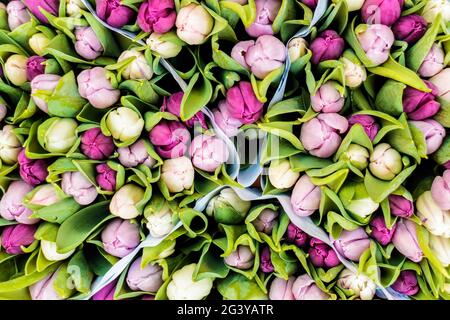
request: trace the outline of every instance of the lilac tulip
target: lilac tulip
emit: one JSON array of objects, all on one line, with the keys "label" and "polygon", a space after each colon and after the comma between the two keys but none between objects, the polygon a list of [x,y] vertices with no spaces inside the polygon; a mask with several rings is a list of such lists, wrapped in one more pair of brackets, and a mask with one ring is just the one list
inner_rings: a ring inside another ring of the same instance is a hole
[{"label": "lilac tulip", "polygon": [[142,261],[142,257],[139,257],[132,263],[128,271],[126,279],[127,284],[130,289],[134,291],[142,291],[156,293],[163,283],[162,275],[164,270],[157,264],[147,264],[143,269],[141,266]]},{"label": "lilac tulip", "polygon": [[337,82],[333,81],[327,81],[316,91],[315,95],[311,95],[311,105],[314,111],[318,112],[329,113],[338,113],[343,108],[345,100],[341,94],[336,88]]},{"label": "lilac tulip", "polygon": [[117,257],[121,258],[127,255],[133,251],[138,245],[140,241],[139,226],[135,223],[131,223],[130,220],[125,220],[117,218],[108,223],[108,224],[103,230],[101,234],[101,238],[103,245],[105,251],[110,254]]},{"label": "lilac tulip", "polygon": [[55,282],[57,281],[58,271],[51,273],[45,277],[41,280],[29,286],[29,290],[30,294],[32,300],[63,300],[64,298],[56,291],[55,286]]},{"label": "lilac tulip", "polygon": [[20,224],[16,225],[6,226],[3,230],[1,236],[1,245],[5,250],[7,254],[15,255],[16,254],[22,254],[24,253],[21,247],[25,247],[31,245],[35,240],[34,235],[37,228],[35,225]]},{"label": "lilac tulip", "polygon": [[84,132],[81,138],[81,142],[80,146],[81,150],[89,159],[98,160],[103,160],[110,157],[114,153],[115,147],[112,138],[107,136],[103,135],[100,128],[96,127]]},{"label": "lilac tulip", "polygon": [[375,118],[369,115],[358,114],[356,115],[352,115],[348,120],[349,127],[351,127],[356,124],[357,124],[361,125],[364,129],[364,130],[370,139],[373,140],[377,134],[380,128],[380,125],[376,122]]},{"label": "lilac tulip", "polygon": [[241,81],[236,85],[229,89],[227,93],[226,102],[230,116],[240,121],[245,124],[255,123],[261,116],[263,111],[263,103],[259,101],[254,93],[251,83],[245,81]]},{"label": "lilac tulip", "polygon": [[414,262],[420,262],[423,257],[423,253],[418,243],[417,233],[416,228],[416,224],[410,220],[404,219],[400,219],[397,223],[397,227],[392,238],[392,242],[397,250],[403,255]]},{"label": "lilac tulip", "polygon": [[120,97],[120,90],[116,89],[115,77],[112,73],[101,67],[94,67],[94,68],[85,70],[79,73],[77,77],[78,88],[80,96],[88,100],[93,107],[100,109],[104,109],[110,107],[118,101]]},{"label": "lilac tulip", "polygon": [[321,189],[317,186],[312,183],[308,175],[304,174],[297,182],[294,187],[291,196],[291,203],[294,213],[300,216],[308,216],[314,213],[319,207],[321,196]]},{"label": "lilac tulip", "polygon": [[442,47],[436,43],[432,45],[430,50],[424,59],[418,71],[419,75],[426,78],[431,77],[437,74],[444,69],[444,65],[445,53]]},{"label": "lilac tulip", "polygon": [[392,194],[388,196],[390,211],[392,215],[404,218],[407,218],[411,217],[414,213],[414,206],[413,202],[401,196]]},{"label": "lilac tulip", "polygon": [[[160,111],[166,111],[171,113],[175,115],[180,118],[180,112],[181,104],[183,97],[183,92],[178,92],[173,94],[169,97],[164,97],[163,103]],[[184,122],[188,128],[193,128],[196,123],[200,124],[202,128],[207,129],[206,121],[203,112],[199,111],[191,118]]]},{"label": "lilac tulip", "polygon": [[125,25],[131,22],[134,16],[134,11],[130,8],[124,5],[122,5],[120,0],[96,0],[96,12],[100,19],[104,21],[113,27],[120,28]]},{"label": "lilac tulip", "polygon": [[318,64],[323,61],[330,60],[335,60],[339,58],[342,54],[345,46],[345,42],[343,38],[333,30],[325,30],[316,38],[311,42],[310,47],[312,52],[312,56],[311,60],[313,64]]},{"label": "lilac tulip", "polygon": [[370,240],[367,234],[362,227],[360,227],[354,230],[343,230],[339,238],[335,240],[335,248],[341,255],[350,260],[357,262],[362,254],[370,247]]},{"label": "lilac tulip", "polygon": [[273,35],[274,33],[272,28],[272,24],[276,17],[280,9],[282,2],[281,0],[255,0],[256,8],[256,20],[245,30],[249,35],[253,37],[258,37],[262,35]]},{"label": "lilac tulip", "polygon": [[411,270],[403,270],[400,274],[396,280],[391,286],[391,288],[400,293],[405,295],[412,296],[419,292],[419,287],[416,272]]},{"label": "lilac tulip", "polygon": [[29,21],[30,21],[31,18],[25,6],[21,1],[17,0],[13,1],[9,1],[6,7],[6,9],[8,17],[8,25],[10,30],[12,31],[23,24],[24,24]]},{"label": "lilac tulip", "polygon": [[288,242],[293,243],[298,247],[302,248],[306,246],[309,242],[310,239],[308,234],[306,233],[298,227],[293,224],[294,223],[289,223],[286,234],[287,240]]},{"label": "lilac tulip", "polygon": [[256,219],[252,221],[253,226],[254,226],[257,231],[260,232],[270,235],[272,232],[273,228],[276,223],[278,217],[278,213],[271,209],[267,208],[262,210]]},{"label": "lilac tulip", "polygon": [[97,174],[96,179],[97,184],[104,190],[109,191],[114,191],[116,188],[116,178],[117,172],[107,165],[108,164],[103,163],[96,166],[96,170]]},{"label": "lilac tulip", "polygon": [[292,289],[295,300],[329,300],[329,295],[321,290],[315,283],[315,282],[307,273],[298,277],[294,282]]},{"label": "lilac tulip", "polygon": [[370,223],[371,231],[370,236],[376,240],[382,245],[385,246],[391,242],[394,233],[396,228],[396,227],[395,223],[390,230],[386,225],[383,217],[381,216],[376,216]]},{"label": "lilac tulip", "polygon": [[427,148],[427,154],[431,154],[438,150],[441,145],[446,134],[445,130],[440,123],[434,120],[430,119],[419,121],[410,121],[410,123],[419,129],[422,133],[425,139],[426,144]]},{"label": "lilac tulip", "polygon": [[340,264],[340,261],[337,256],[335,252],[332,248],[322,241],[316,238],[312,238],[310,241],[310,247],[308,253],[309,257],[311,261],[314,266],[328,269],[336,266]]},{"label": "lilac tulip", "polygon": [[318,0],[302,0],[300,1],[311,9],[314,10],[316,7],[318,3]]},{"label": "lilac tulip", "polygon": [[28,79],[26,80],[31,81],[37,76],[45,73],[45,63],[46,59],[40,56],[32,56],[27,59],[26,68],[27,78]]},{"label": "lilac tulip", "polygon": [[60,0],[25,0],[23,1],[27,7],[33,14],[37,18],[42,22],[44,23],[48,23],[48,20],[41,11],[41,9],[45,10],[46,11],[52,15],[57,17],[58,16],[59,4]]},{"label": "lilac tulip", "polygon": [[37,159],[35,160],[27,158],[25,154],[25,149],[23,149],[18,156],[19,169],[19,173],[21,177],[24,181],[30,185],[35,186],[40,184],[46,180],[48,173],[48,166],[47,162],[43,159]]},{"label": "lilac tulip", "polygon": [[243,270],[250,269],[254,264],[254,255],[251,251],[249,247],[244,245],[239,245],[236,250],[235,250],[229,255],[224,258],[224,262],[229,266],[239,269]]},{"label": "lilac tulip", "polygon": [[439,207],[443,210],[450,210],[450,170],[445,170],[442,176],[436,176],[432,184],[431,190],[431,194],[433,199]]},{"label": "lilac tulip", "polygon": [[398,20],[401,14],[403,4],[403,0],[365,0],[365,1],[361,9],[361,15],[364,22],[368,24],[381,24],[385,25],[390,26]]},{"label": "lilac tulip", "polygon": [[193,139],[189,149],[189,153],[194,167],[207,172],[213,172],[228,160],[229,154],[228,148],[224,141],[219,138],[215,136],[211,136],[204,134],[202,134],[197,136]]},{"label": "lilac tulip", "polygon": [[388,60],[389,56],[390,50],[395,40],[394,35],[391,29],[387,26],[380,24],[371,24],[373,25],[368,25],[356,34],[358,40],[368,59],[375,65],[379,65],[383,63]]},{"label": "lilac tulip", "polygon": [[294,283],[295,278],[290,276],[288,280],[276,277],[272,282],[269,289],[269,299],[272,300],[294,300],[293,292],[292,291],[292,287]]},{"label": "lilac tulip", "polygon": [[118,148],[119,157],[118,158],[122,165],[129,168],[138,166],[139,164],[143,164],[149,167],[153,167],[153,165],[157,162],[149,155],[144,139],[140,139],[130,146],[126,147]]},{"label": "lilac tulip", "polygon": [[149,136],[151,142],[154,146],[159,155],[165,158],[177,158],[183,156],[186,152],[188,148],[187,146],[189,142],[190,138],[190,134],[186,127],[180,122],[174,121],[162,120],[150,131]]},{"label": "lilac tulip", "polygon": [[418,41],[425,33],[427,29],[427,23],[425,19],[421,15],[415,14],[404,16],[399,18],[396,23],[392,26],[392,30],[394,34],[396,39],[399,40],[404,41],[411,45]]},{"label": "lilac tulip", "polygon": [[175,4],[173,0],[146,0],[139,8],[137,19],[137,22],[140,28],[145,32],[155,32],[161,34],[168,32],[175,24],[176,17]]},{"label": "lilac tulip", "polygon": [[428,87],[433,91],[427,92],[420,91],[409,86],[405,88],[403,95],[403,109],[407,114],[409,119],[416,120],[423,120],[429,118],[433,116],[439,111],[440,107],[440,103],[435,100],[438,93],[437,87],[432,83],[428,81],[424,81]]},{"label": "lilac tulip", "polygon": [[97,58],[102,55],[104,49],[102,45],[92,27],[79,27],[75,29],[75,35],[76,39],[75,46],[75,51],[82,57],[89,60],[93,60]]},{"label": "lilac tulip", "polygon": [[81,205],[87,205],[92,203],[96,199],[98,194],[94,185],[80,172],[66,172],[62,174],[62,178],[61,187],[65,194],[73,197],[75,201]]},{"label": "lilac tulip", "polygon": [[243,124],[241,120],[232,117],[229,111],[230,108],[225,99],[219,102],[218,107],[213,112],[214,120],[219,128],[229,137],[235,136],[239,133],[239,129]]},{"label": "lilac tulip", "polygon": [[24,198],[33,188],[32,186],[21,180],[15,181],[10,184],[6,192],[0,200],[0,215],[5,219],[10,221],[15,220],[20,223],[27,224],[34,224],[40,220],[36,218],[30,218],[32,211],[24,206],[23,203]]},{"label": "lilac tulip", "polygon": [[262,252],[261,250],[260,261],[260,265],[259,269],[264,273],[270,273],[274,271],[275,270],[273,265],[271,261],[271,252],[269,247],[267,246],[263,248]]},{"label": "lilac tulip", "polygon": [[61,78],[61,76],[53,74],[42,74],[34,77],[30,84],[31,86],[31,95],[33,100],[38,108],[42,110],[43,112],[48,113],[48,107],[47,103],[43,98],[36,96],[40,91],[53,93],[55,89]]}]

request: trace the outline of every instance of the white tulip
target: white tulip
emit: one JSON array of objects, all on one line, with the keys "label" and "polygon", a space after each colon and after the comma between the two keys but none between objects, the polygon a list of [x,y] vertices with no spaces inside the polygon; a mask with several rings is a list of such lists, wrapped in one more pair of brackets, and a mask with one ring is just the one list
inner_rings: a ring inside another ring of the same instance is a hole
[{"label": "white tulip", "polygon": [[145,218],[148,220],[146,225],[152,237],[162,237],[170,233],[173,228],[172,217],[172,212],[167,203],[166,202],[161,209],[156,212],[153,212]]},{"label": "white tulip", "polygon": [[288,52],[291,63],[295,61],[306,54],[308,49],[306,40],[302,38],[298,37],[293,39],[288,43]]},{"label": "white tulip", "polygon": [[27,75],[26,71],[27,57],[19,54],[14,54],[9,57],[6,61],[4,67],[4,71],[7,78],[16,86],[21,86],[27,82]]},{"label": "white tulip", "polygon": [[14,127],[11,125],[5,125],[0,132],[0,158],[3,163],[11,165],[17,162],[18,155],[22,149],[21,144],[19,140],[13,131]]},{"label": "white tulip", "polygon": [[28,43],[30,47],[36,54],[41,56],[45,55],[45,51],[47,47],[50,42],[50,39],[42,33],[40,32],[33,35],[29,38]]},{"label": "white tulip", "polygon": [[162,166],[161,181],[165,183],[170,193],[174,193],[181,192],[184,190],[190,189],[192,187],[194,180],[194,169],[191,160],[184,156],[179,158],[169,159],[165,160]]},{"label": "white tulip", "polygon": [[291,168],[290,163],[288,159],[283,159],[279,160],[275,160],[271,161],[268,171],[269,181],[275,188],[280,189],[286,189],[292,187],[296,183],[300,176],[300,172],[294,172]]},{"label": "white tulip", "polygon": [[347,5],[348,9],[349,12],[354,11],[360,10],[362,7],[365,1],[366,0],[346,0]]},{"label": "white tulip", "polygon": [[354,63],[350,60],[344,57],[343,56],[342,61],[344,64],[344,69],[345,83],[348,87],[353,88],[359,87],[366,79],[367,77],[366,69],[363,65]]},{"label": "white tulip", "polygon": [[401,156],[398,151],[393,148],[387,143],[381,143],[376,146],[373,151],[370,157],[370,161],[369,168],[372,174],[376,177],[383,180],[392,180],[397,174],[401,172],[403,166],[402,163]]},{"label": "white tulip", "polygon": [[450,238],[439,237],[439,236],[430,235],[429,242],[429,244],[430,248],[436,257],[442,264],[444,267],[448,267],[450,264]]},{"label": "white tulip", "polygon": [[140,117],[138,113],[131,109],[126,107],[119,107],[109,113],[106,120],[106,124],[114,139],[121,141],[125,141],[139,137],[144,127],[144,120]]},{"label": "white tulip", "polygon": [[125,68],[123,69],[122,74],[125,79],[144,80],[149,80],[153,76],[153,72],[152,68],[147,61],[143,53],[140,51],[134,49],[130,50],[124,50],[116,62],[120,62],[128,59],[134,57],[134,58],[131,62],[127,64]]},{"label": "white tulip", "polygon": [[134,184],[126,184],[119,189],[113,196],[111,200],[109,208],[111,213],[112,214],[123,219],[131,219],[135,218],[141,214],[141,213],[136,206],[137,203],[143,199],[145,193],[144,189]]},{"label": "white tulip", "polygon": [[80,18],[81,16],[81,10],[85,10],[86,8],[81,0],[66,0],[66,14],[70,17],[76,18]]},{"label": "white tulip", "polygon": [[376,290],[376,285],[370,278],[365,275],[360,273],[356,274],[348,269],[343,270],[341,273],[337,283],[341,287],[345,289],[350,290],[357,296],[361,298],[361,300],[372,300],[375,294]]},{"label": "white tulip", "polygon": [[447,0],[429,0],[428,2],[427,0],[425,7],[423,8],[422,15],[424,18],[428,23],[432,23],[435,21],[438,14],[441,13],[442,18],[445,24],[446,23],[450,21],[450,2]]},{"label": "white tulip", "polygon": [[182,46],[177,44],[173,42],[162,40],[161,38],[166,35],[174,32],[170,32],[165,34],[152,33],[147,40],[147,43],[152,51],[156,53],[165,59],[174,57],[178,55],[182,48]]},{"label": "white tulip", "polygon": [[167,287],[167,297],[171,300],[200,300],[206,297],[210,292],[213,286],[213,278],[205,278],[201,280],[195,281],[193,279],[193,274],[197,265],[194,263],[185,266],[173,273],[172,279],[169,283]]},{"label": "white tulip", "polygon": [[48,261],[59,261],[64,260],[71,256],[74,253],[75,249],[68,251],[70,252],[64,253],[60,253],[57,251],[57,247],[56,242],[54,242],[46,240],[41,240],[41,249],[44,256]]},{"label": "white tulip", "polygon": [[69,118],[51,118],[39,126],[38,131],[38,135],[41,128],[45,128],[44,124],[48,121],[51,123],[46,132],[44,132],[44,139],[42,147],[50,152],[66,153],[73,146],[77,139],[77,135],[76,130],[78,126],[77,122],[73,119]]},{"label": "white tulip", "polygon": [[442,236],[446,238],[450,238],[450,210],[442,210],[434,200],[430,191],[426,191],[418,197],[416,204],[417,212],[418,217],[421,219],[424,226],[431,234],[438,236]]},{"label": "white tulip", "polygon": [[206,37],[209,35],[213,28],[214,24],[214,20],[207,10],[200,5],[192,3],[180,9],[177,15],[176,22],[177,34],[179,38],[185,42],[190,45],[198,45],[203,43],[206,41]]}]

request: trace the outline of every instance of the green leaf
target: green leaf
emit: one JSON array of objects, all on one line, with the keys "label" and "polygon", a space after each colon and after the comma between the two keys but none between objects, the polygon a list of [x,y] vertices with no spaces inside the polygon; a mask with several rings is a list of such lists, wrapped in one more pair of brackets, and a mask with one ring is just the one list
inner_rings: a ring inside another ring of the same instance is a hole
[{"label": "green leaf", "polygon": [[226,299],[231,300],[268,300],[267,295],[265,294],[254,280],[250,280],[241,274],[233,273],[228,276],[224,279],[217,281],[217,289],[222,296]]},{"label": "green leaf", "polygon": [[403,92],[406,87],[408,87],[404,84],[393,80],[388,80],[384,84],[376,97],[375,105],[378,110],[386,113],[395,117],[397,117],[401,115],[403,111]]},{"label": "green leaf", "polygon": [[78,88],[74,72],[70,71],[61,78],[55,88],[52,94],[47,101],[48,105],[49,114],[51,115],[63,117],[75,117],[80,111],[86,103],[86,100],[79,95]]}]

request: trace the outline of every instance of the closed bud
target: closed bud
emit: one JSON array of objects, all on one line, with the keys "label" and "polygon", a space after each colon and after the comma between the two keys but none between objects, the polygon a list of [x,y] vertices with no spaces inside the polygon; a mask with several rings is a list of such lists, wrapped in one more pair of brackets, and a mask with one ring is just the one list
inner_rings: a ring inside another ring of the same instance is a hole
[{"label": "closed bud", "polygon": [[40,32],[36,33],[29,38],[28,43],[30,47],[37,55],[41,56],[45,55],[47,46],[50,42],[50,40],[47,36]]},{"label": "closed bud", "polygon": [[44,122],[38,127],[38,135],[40,135],[44,138],[40,142],[42,147],[49,152],[54,153],[65,153],[71,149],[77,139],[77,133],[76,131],[78,126],[77,122],[73,119],[69,118],[64,118],[54,117],[48,119]]},{"label": "closed bud", "polygon": [[197,266],[194,262],[181,268],[173,273],[172,278],[167,287],[166,293],[169,300],[200,300],[206,297],[210,292],[213,286],[213,278],[204,278],[200,280],[194,280],[194,272]]},{"label": "closed bud", "polygon": [[314,213],[319,207],[321,196],[321,189],[317,186],[312,183],[308,175],[304,174],[296,183],[291,195],[291,203],[294,213],[300,216],[308,216]]},{"label": "closed bud", "polygon": [[141,117],[137,112],[130,108],[124,107],[119,107],[109,113],[106,119],[106,125],[111,134],[113,138],[122,142],[129,141],[135,139],[140,136],[142,131],[144,127],[144,121]]},{"label": "closed bud", "polygon": [[334,244],[336,249],[341,255],[350,260],[357,262],[361,256],[370,246],[370,240],[367,234],[362,227],[360,227],[354,230],[343,230],[339,238],[335,240]]},{"label": "closed bud", "polygon": [[122,258],[130,253],[138,246],[140,239],[139,228],[137,224],[133,223],[128,220],[124,220],[117,218],[108,223],[108,224],[103,230],[101,234],[101,238],[103,245],[104,250],[108,253],[116,257]]},{"label": "closed bud", "polygon": [[142,261],[142,257],[139,257],[132,263],[128,271],[126,279],[127,284],[130,289],[134,291],[143,291],[147,292],[156,293],[163,283],[162,274],[163,276],[163,269],[159,265],[155,264],[149,264],[142,268],[141,265]]},{"label": "closed bud", "polygon": [[272,160],[269,167],[268,172],[269,181],[275,188],[280,189],[287,189],[292,187],[297,181],[301,173],[295,172],[291,169],[290,163],[288,159],[281,159],[279,160]]},{"label": "closed bud", "polygon": [[143,53],[135,49],[127,50],[122,52],[117,61],[118,63],[131,58],[135,58],[130,62],[126,66],[122,71],[122,74],[125,79],[142,80],[149,80],[153,76],[153,72],[152,68],[146,59]]},{"label": "closed bud", "polygon": [[10,82],[16,86],[21,86],[27,82],[27,78],[26,65],[28,60],[25,56],[18,54],[14,54],[7,58],[4,67],[5,76],[9,79]]},{"label": "closed bud", "polygon": [[191,160],[185,156],[177,158],[165,160],[161,169],[161,180],[167,187],[170,193],[176,193],[181,192],[185,190],[189,190],[192,186],[194,182],[194,169]]},{"label": "closed bud", "polygon": [[185,42],[190,45],[196,45],[203,44],[208,36],[212,30],[214,25],[214,20],[207,10],[198,4],[193,3],[181,8],[178,12],[176,20],[176,24],[177,32],[178,37]]},{"label": "closed bud", "polygon": [[166,40],[163,38],[169,36],[174,37],[175,33],[173,31],[163,34],[158,34],[160,33],[153,32],[146,41],[152,51],[156,53],[163,58],[167,59],[175,57],[179,54],[183,47],[177,43]]},{"label": "closed bud", "polygon": [[370,161],[369,168],[372,174],[376,177],[383,180],[392,180],[397,174],[401,172],[403,166],[400,153],[396,150],[392,148],[389,144],[385,143],[380,144],[376,145],[370,157]]},{"label": "closed bud", "polygon": [[230,255],[225,257],[224,260],[225,264],[232,267],[243,270],[249,269],[253,266],[254,262],[254,254],[253,254],[248,246],[240,245],[239,245],[236,250],[231,253]]},{"label": "closed bud", "polygon": [[134,184],[129,183],[123,186],[114,194],[111,200],[109,208],[111,213],[112,214],[123,219],[131,219],[135,218],[141,214],[141,211],[137,208],[137,204],[143,199],[145,191],[140,187]]},{"label": "closed bud", "polygon": [[18,160],[18,156],[22,148],[21,143],[17,136],[13,131],[15,128],[11,125],[5,125],[0,131],[0,159],[2,163],[9,165],[15,164]]},{"label": "closed bud", "polygon": [[323,292],[315,283],[315,282],[307,273],[296,278],[292,286],[292,290],[295,300],[327,300],[331,297],[327,293]]},{"label": "closed bud", "polygon": [[337,282],[340,287],[347,290],[351,290],[354,295],[358,297],[362,300],[372,300],[375,294],[376,290],[376,284],[368,277],[363,274],[359,273],[354,273],[348,269],[344,269],[341,273]]},{"label": "closed bud", "polygon": [[[426,191],[419,196],[416,202],[417,214],[422,221],[423,226],[433,235],[445,237],[450,239],[450,211],[441,209],[441,208],[435,201],[430,191]],[[444,198],[443,201],[447,201],[449,200]]]},{"label": "closed bud", "polygon": [[226,188],[221,190],[219,195],[217,195],[210,200],[206,208],[206,212],[209,216],[213,216],[216,222],[226,224],[238,224],[242,222],[247,214],[251,206],[251,202],[240,199],[234,190],[230,188]]},{"label": "closed bud", "polygon": [[81,205],[88,205],[95,201],[98,194],[94,185],[80,172],[66,172],[62,174],[62,180],[61,185],[62,189],[68,196],[72,196],[77,203]]}]

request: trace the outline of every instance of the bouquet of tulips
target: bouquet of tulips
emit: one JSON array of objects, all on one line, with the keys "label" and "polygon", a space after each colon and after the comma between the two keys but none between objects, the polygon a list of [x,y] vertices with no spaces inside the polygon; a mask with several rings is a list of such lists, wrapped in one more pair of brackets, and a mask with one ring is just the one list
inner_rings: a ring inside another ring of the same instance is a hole
[{"label": "bouquet of tulips", "polygon": [[0,299],[62,300],[187,299],[364,300],[450,299],[450,3],[446,0],[13,0],[0,3]]}]

